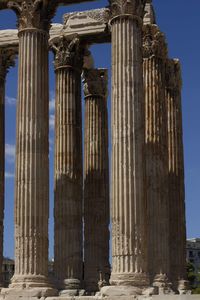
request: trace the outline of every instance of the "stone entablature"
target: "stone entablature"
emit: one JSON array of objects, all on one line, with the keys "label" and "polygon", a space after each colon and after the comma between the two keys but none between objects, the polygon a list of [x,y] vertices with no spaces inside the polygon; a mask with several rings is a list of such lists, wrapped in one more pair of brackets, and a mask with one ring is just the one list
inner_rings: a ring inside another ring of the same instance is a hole
[{"label": "stone entablature", "polygon": [[88,42],[91,43],[101,43],[110,42],[110,31],[108,27],[108,23],[110,18],[110,10],[106,8],[101,8],[103,9],[88,10],[88,11],[68,13],[63,16],[64,21],[63,30],[64,34],[78,34],[82,38],[86,37]]},{"label": "stone entablature", "polygon": [[[108,27],[109,13],[109,9],[95,9],[97,10],[92,10],[67,14],[64,15],[64,25],[60,24],[53,24],[50,30],[50,40],[61,35],[68,36],[74,34],[78,35],[82,40],[86,40],[90,43],[103,43],[110,42],[111,36]],[[0,30],[0,47],[18,47],[19,41],[18,36],[18,32],[17,28],[12,30]]]}]

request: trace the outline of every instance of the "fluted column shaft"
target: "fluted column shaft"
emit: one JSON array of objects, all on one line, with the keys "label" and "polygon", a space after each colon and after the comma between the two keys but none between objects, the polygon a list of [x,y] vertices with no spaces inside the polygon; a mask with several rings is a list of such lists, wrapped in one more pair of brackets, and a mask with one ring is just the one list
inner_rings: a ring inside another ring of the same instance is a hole
[{"label": "fluted column shaft", "polygon": [[118,285],[131,285],[137,287],[143,287],[149,284],[146,276],[147,266],[146,261],[147,257],[146,248],[146,209],[144,193],[144,100],[142,70],[141,20],[139,16],[142,15],[142,6],[141,2],[129,1],[123,6],[117,2],[113,1],[113,8],[115,15],[111,21],[112,39],[112,265],[111,284]]},{"label": "fluted column shaft", "polygon": [[110,273],[109,258],[109,172],[108,149],[108,130],[107,95],[107,72],[103,69],[92,69],[90,70],[85,70],[83,79],[85,96],[85,122],[84,155],[84,239],[84,278],[86,291],[89,293],[95,293],[98,289],[98,284],[100,277],[100,272],[105,281],[108,282]]},{"label": "fluted column shaft", "polygon": [[8,7],[13,9],[17,15],[18,21],[19,52],[18,73],[17,129],[16,142],[16,159],[15,182],[15,272],[11,283],[9,293],[15,293],[16,288],[20,290],[18,295],[20,296],[28,291],[30,297],[29,288],[34,288],[34,295],[38,297],[50,295],[54,295],[56,291],[52,289],[47,279],[48,273],[48,230],[49,208],[49,143],[48,139],[49,133],[49,114],[48,51],[49,26],[53,11],[53,4],[50,8],[49,3],[39,0],[31,0],[27,1],[12,1],[8,2]]},{"label": "fluted column shaft", "polygon": [[55,139],[55,207],[54,211],[55,223],[55,274],[61,290],[75,289],[79,289],[82,276],[82,191],[83,187],[82,166],[82,133],[81,84],[81,57],[78,39],[68,41],[61,39],[57,46],[53,46],[56,52],[55,60],[56,82],[56,104],[55,127],[56,134]]},{"label": "fluted column shaft", "polygon": [[172,280],[174,287],[178,289],[180,293],[187,289],[186,274],[186,232],[185,209],[185,199],[184,176],[184,164],[183,143],[182,120],[181,97],[181,88],[182,84],[181,79],[181,70],[179,60],[167,60],[166,77],[166,100],[168,112],[168,118],[167,122],[168,126],[168,159],[169,193],[169,199],[170,227],[169,226],[170,234],[170,267]]},{"label": "fluted column shaft", "polygon": [[32,29],[19,32],[19,66],[17,120],[16,161],[15,202],[15,273],[12,281],[12,285],[23,284],[24,281],[33,285],[39,286],[46,285],[46,277],[48,273],[48,240],[49,186],[48,131],[48,46],[48,35],[45,31]]},{"label": "fluted column shaft", "polygon": [[168,284],[169,268],[170,261],[169,258],[169,219],[168,176],[167,133],[167,116],[165,98],[165,63],[167,56],[167,48],[164,36],[156,25],[144,25],[143,32],[143,72],[145,92],[145,135],[146,187],[146,191],[148,218],[148,260],[150,277],[153,284],[162,287]]}]

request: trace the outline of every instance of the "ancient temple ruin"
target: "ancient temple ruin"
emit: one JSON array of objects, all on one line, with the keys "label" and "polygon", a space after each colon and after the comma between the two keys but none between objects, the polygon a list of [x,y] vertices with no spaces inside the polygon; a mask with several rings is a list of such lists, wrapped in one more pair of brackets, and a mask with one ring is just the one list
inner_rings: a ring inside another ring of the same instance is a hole
[{"label": "ancient temple ruin", "polygon": [[[58,5],[68,5],[85,1],[59,0],[2,0],[0,4],[0,9],[10,8],[16,12],[18,23],[18,30],[0,30],[0,270],[3,258],[5,127],[5,88],[6,76],[17,55],[19,60],[18,87],[15,192],[15,273],[8,288],[1,288],[1,299],[32,299],[52,297],[48,299],[70,299],[87,295],[87,299],[101,298],[118,299],[122,297],[140,296],[185,294],[189,293],[186,279],[184,177],[181,100],[181,69],[179,60],[169,58],[164,34],[159,30],[151,0],[110,0],[107,8],[64,14],[64,24],[50,24]],[[49,51],[53,51],[56,82],[55,127],[54,208],[55,227],[54,276],[53,282],[48,279],[48,230],[49,208],[49,102],[48,61]],[[95,69],[92,62],[92,54],[89,49],[90,44],[112,43],[112,85],[111,118],[112,151],[108,152],[108,114],[107,107],[108,73],[106,69]],[[85,105],[84,137],[82,135],[82,100]],[[109,241],[110,237],[112,242],[112,264],[109,258]],[[84,88],[84,100],[81,99],[81,80]],[[111,175],[109,181],[109,157],[111,161]],[[109,226],[111,222],[112,231],[109,236]],[[84,157],[82,146],[84,138]]]}]

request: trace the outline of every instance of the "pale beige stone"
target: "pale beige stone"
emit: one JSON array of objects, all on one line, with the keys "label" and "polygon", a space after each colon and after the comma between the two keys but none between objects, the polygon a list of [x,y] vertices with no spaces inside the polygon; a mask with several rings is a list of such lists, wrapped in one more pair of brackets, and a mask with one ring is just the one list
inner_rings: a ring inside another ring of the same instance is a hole
[{"label": "pale beige stone", "polygon": [[14,47],[18,48],[19,43],[18,34],[18,30],[16,29],[7,29],[3,30],[0,30],[0,46],[3,47]]},{"label": "pale beige stone", "polygon": [[144,187],[144,107],[142,65],[142,41],[141,37],[142,31],[142,17],[144,7],[142,1],[124,1],[123,2],[112,0],[111,7],[112,18],[110,22],[112,35],[112,144],[112,247],[112,270],[110,283],[113,285],[123,285],[136,287],[136,294],[141,293],[143,288],[149,286],[149,280],[147,274],[147,252],[146,217]]},{"label": "pale beige stone", "polygon": [[49,104],[48,69],[48,26],[47,22],[41,19],[42,8],[35,10],[36,1],[29,3],[28,10],[24,3],[20,4],[9,2],[9,7],[14,9],[17,13],[19,21],[19,65],[17,115],[16,171],[15,182],[15,272],[9,288],[3,291],[4,295],[19,295],[28,294],[31,289],[37,296],[55,295],[56,291],[52,288],[48,280],[48,230],[49,208],[49,145],[48,141],[49,121],[49,114],[48,110]]},{"label": "pale beige stone", "polygon": [[83,80],[85,100],[85,125],[84,130],[85,134],[84,143],[84,280],[86,292],[90,294],[94,293],[99,290],[98,283],[101,275],[102,284],[108,284],[110,275],[109,254],[109,224],[110,220],[109,213],[109,171],[108,148],[108,124],[107,101],[107,90],[108,78],[107,70],[103,69],[92,69],[90,70],[84,70],[83,76]]},{"label": "pale beige stone", "polygon": [[[56,23],[52,24],[50,31],[50,39],[54,39],[55,37],[59,37],[61,34],[67,36],[74,34],[78,34],[81,38],[86,39],[88,43],[92,42],[93,43],[101,43],[110,42],[110,32],[108,29],[109,9],[104,8],[100,9],[89,10],[82,12],[77,12],[69,13],[64,15],[64,24],[58,24]],[[14,47],[18,48],[19,42],[18,35],[18,31],[15,29],[11,30],[7,29],[5,30],[0,30],[0,46],[5,47]]]},{"label": "pale beige stone", "polygon": [[108,29],[108,23],[110,15],[110,12],[108,8],[100,8],[102,9],[86,10],[88,11],[79,12],[75,12],[64,14],[63,19],[64,17],[63,32],[66,35],[73,34],[77,34],[82,38],[88,37],[87,38],[87,42],[104,42],[109,41],[110,43],[110,32]]},{"label": "pale beige stone", "polygon": [[[18,31],[17,29],[6,29],[4,30],[0,30],[0,46],[3,47],[14,47],[18,48],[19,44]],[[51,28],[50,31],[50,38],[54,38],[56,36],[60,35],[63,29],[63,25],[62,24],[58,24],[54,23]]]},{"label": "pale beige stone", "polygon": [[153,7],[152,0],[146,0],[145,7],[145,14],[143,19],[143,23],[144,25],[151,24],[156,24],[156,19],[155,12]]},{"label": "pale beige stone", "polygon": [[81,286],[82,274],[82,202],[83,181],[82,172],[82,120],[81,97],[81,73],[83,61],[84,49],[81,45],[79,38],[75,37],[71,41],[62,37],[58,40],[52,40],[52,47],[55,54],[56,87],[55,122],[55,191],[54,195],[55,199],[54,213],[55,221],[55,256],[54,260],[55,272],[58,288],[62,290],[61,295],[78,295]]},{"label": "pale beige stone", "polygon": [[[147,296],[156,291],[149,286],[148,269],[154,283],[162,296],[154,299],[182,299],[163,295],[171,292],[168,276],[173,282],[173,286],[182,294],[187,292],[187,284],[184,266],[185,260],[185,228],[184,183],[181,110],[180,97],[180,66],[176,60],[168,61],[166,76],[166,100],[163,91],[163,81],[165,48],[162,44],[163,37],[156,25],[148,26],[156,21],[151,1],[136,0],[128,1],[111,0],[109,8],[66,14],[64,18],[64,26],[56,23],[52,28],[50,34],[54,41],[53,47],[56,54],[55,65],[57,81],[55,179],[55,267],[58,287],[62,290],[58,299],[95,299],[88,297],[75,297],[84,293],[81,289],[82,265],[82,225],[81,221],[82,197],[82,157],[80,75],[83,62],[83,49],[81,41],[85,44],[109,42],[112,33],[112,69],[113,73],[112,86],[112,216],[113,264],[111,280],[112,286],[103,288],[96,298],[105,296],[109,299],[135,299],[134,295],[143,295]],[[16,1],[0,1],[0,10],[7,5],[16,11],[19,19],[19,40],[17,36],[18,31],[0,31],[0,46],[19,48],[19,79],[17,125],[16,186],[15,200],[16,270],[9,289],[2,290],[2,299],[34,299],[38,297],[44,300],[46,296],[55,294],[47,278],[48,250],[48,79],[48,44],[49,22],[55,11],[57,2],[30,0],[27,10],[26,2]],[[100,167],[102,160],[107,166],[106,142],[102,134],[102,116],[97,118],[99,111],[92,106],[102,92],[96,91],[95,78],[92,79],[92,87],[85,83],[87,89],[86,96],[91,102],[88,128],[96,132],[96,141],[88,134],[92,146],[86,149],[86,173],[93,166]],[[98,280],[97,263],[102,265],[99,286],[103,285],[103,278],[108,266],[108,205],[106,193],[104,200],[105,208],[91,207],[98,217],[104,212],[104,222],[106,228],[97,236],[98,229],[88,235],[98,246],[88,250],[88,254],[95,253],[89,264],[90,282]],[[5,82],[0,75],[0,153],[0,164],[4,165],[3,107]],[[145,92],[146,109],[143,95],[141,39],[142,29],[142,18],[146,1],[144,22],[145,28],[143,50],[147,55],[143,61],[146,88]],[[0,241],[2,240],[3,200],[3,185],[4,169],[1,167],[0,180]],[[98,257],[99,249],[104,242],[105,265]],[[91,56],[86,58],[84,66],[92,66]],[[92,223],[93,214],[88,213],[88,223]],[[145,164],[145,138],[148,145]],[[92,150],[98,148],[98,155],[94,156]],[[98,191],[106,183],[98,183]],[[1,267],[2,248],[0,248],[0,265]],[[168,178],[170,196],[167,195]],[[143,187],[147,187],[147,200]],[[169,114],[167,120],[165,103]],[[60,4],[73,2],[64,0]],[[145,168],[147,173],[145,186]],[[149,239],[147,230],[149,221]],[[143,122],[146,112],[146,123]],[[147,246],[150,250],[147,256]],[[166,128],[168,123],[168,135]]]},{"label": "pale beige stone", "polygon": [[[45,298],[45,297],[40,298],[40,300],[93,300],[97,299],[114,300],[159,300],[199,300],[199,295],[181,295],[183,296],[177,295],[166,295],[162,296],[154,296],[150,297],[138,296],[121,296],[119,299],[119,296],[112,296],[101,298],[95,297],[97,296],[87,297],[49,297]],[[6,300],[36,300],[39,298],[35,297],[30,298],[28,297],[20,297],[20,299],[17,295],[15,298],[11,296],[10,296],[6,298]],[[1,300],[5,299],[0,297]]]}]

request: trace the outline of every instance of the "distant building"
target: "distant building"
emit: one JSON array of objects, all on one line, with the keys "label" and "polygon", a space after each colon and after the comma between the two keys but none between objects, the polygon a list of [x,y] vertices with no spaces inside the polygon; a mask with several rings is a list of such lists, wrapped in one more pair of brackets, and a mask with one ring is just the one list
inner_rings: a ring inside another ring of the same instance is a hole
[{"label": "distant building", "polygon": [[186,247],[187,253],[187,261],[193,264],[194,268],[195,268],[195,272],[200,272],[200,238],[191,238],[193,239],[189,239],[188,238]]}]

